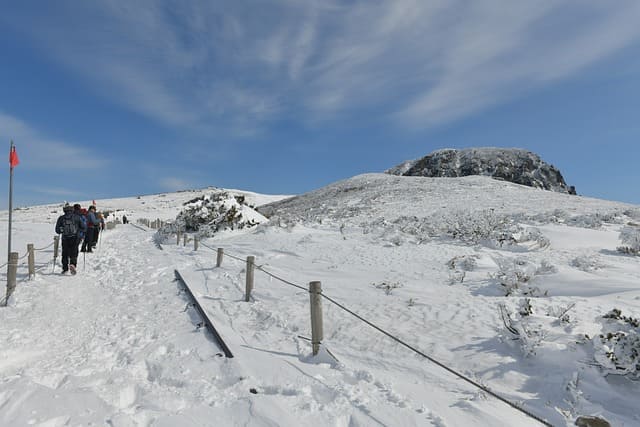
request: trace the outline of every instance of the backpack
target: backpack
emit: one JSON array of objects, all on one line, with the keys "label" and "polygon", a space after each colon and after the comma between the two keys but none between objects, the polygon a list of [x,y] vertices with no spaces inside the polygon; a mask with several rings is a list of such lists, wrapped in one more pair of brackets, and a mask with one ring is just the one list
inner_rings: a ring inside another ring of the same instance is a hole
[{"label": "backpack", "polygon": [[68,217],[66,215],[62,221],[62,237],[67,238],[76,237],[78,231],[77,226],[74,220],[76,218],[72,215]]}]

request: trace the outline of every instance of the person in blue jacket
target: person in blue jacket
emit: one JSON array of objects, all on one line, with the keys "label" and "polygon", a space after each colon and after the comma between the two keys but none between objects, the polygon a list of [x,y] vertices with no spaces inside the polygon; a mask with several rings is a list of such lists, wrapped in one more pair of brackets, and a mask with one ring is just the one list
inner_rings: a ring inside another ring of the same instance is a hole
[{"label": "person in blue jacket", "polygon": [[87,220],[87,231],[82,245],[81,252],[92,253],[92,244],[94,240],[97,227],[100,225],[100,221],[96,215],[96,206],[92,205],[88,207]]}]

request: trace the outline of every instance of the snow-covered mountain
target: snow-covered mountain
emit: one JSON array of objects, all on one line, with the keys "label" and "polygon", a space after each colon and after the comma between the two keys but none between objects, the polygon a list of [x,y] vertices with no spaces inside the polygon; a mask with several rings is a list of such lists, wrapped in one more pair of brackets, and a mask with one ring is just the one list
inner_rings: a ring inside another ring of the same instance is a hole
[{"label": "snow-covered mountain", "polygon": [[480,147],[482,148],[450,149],[441,149],[419,159],[407,161],[386,171],[388,174],[407,176],[440,177],[458,177],[474,175],[489,176],[527,186],[566,193],[575,194],[575,187],[566,184],[562,175],[558,169],[542,160],[537,154],[521,149],[509,148]]},{"label": "snow-covered mountain", "polygon": [[[294,197],[260,195],[236,190],[213,189],[97,201],[99,209],[112,211],[112,220],[125,214],[133,223],[103,232],[97,252],[80,258],[77,277],[59,276],[59,257],[54,272],[50,244],[60,205],[23,208],[14,213],[14,247],[22,257],[27,242],[36,244],[37,277],[28,281],[24,258],[18,270],[18,286],[8,305],[0,312],[0,425],[228,426],[457,426],[461,425],[534,426],[542,424],[466,382],[362,321],[366,319],[392,336],[480,384],[554,426],[573,425],[581,417],[596,417],[617,426],[640,425],[637,404],[640,388],[639,376],[640,256],[620,251],[622,230],[635,230],[640,220],[640,206],[545,191],[481,176],[454,178],[403,177],[386,174],[364,174]],[[168,235],[158,249],[156,231],[135,223],[143,219],[204,218],[207,224],[221,224],[212,215],[244,211],[243,205],[253,206],[270,221],[234,229],[222,226],[210,238],[202,235],[198,251]],[[174,268],[183,276],[236,357],[226,360],[212,338],[197,326],[201,320],[174,279]],[[322,282],[324,321],[324,333],[320,355],[311,355],[308,283],[312,281]],[[255,284],[250,302],[245,302],[246,256],[256,256]],[[222,266],[216,267],[216,247],[225,249]]]}]

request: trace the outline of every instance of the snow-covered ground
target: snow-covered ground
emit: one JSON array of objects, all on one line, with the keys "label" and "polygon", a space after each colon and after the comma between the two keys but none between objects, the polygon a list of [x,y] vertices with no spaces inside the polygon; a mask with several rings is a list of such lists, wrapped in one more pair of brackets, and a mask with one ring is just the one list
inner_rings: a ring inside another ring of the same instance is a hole
[{"label": "snow-covered ground", "polygon": [[[60,204],[15,210],[13,248],[23,255],[28,242],[36,244],[38,273],[29,281],[24,258],[18,270],[18,285],[8,307],[0,308],[0,425],[77,426],[379,426],[534,426],[540,423],[480,390],[386,336],[329,301],[324,299],[324,341],[319,355],[313,357],[310,344],[309,295],[305,290],[310,281],[321,281],[324,294],[408,344],[555,425],[572,425],[579,415],[598,415],[616,426],[640,425],[638,370],[617,376],[597,334],[627,328],[628,336],[638,332],[620,320],[601,317],[615,309],[636,320],[640,315],[640,258],[616,252],[621,226],[640,219],[638,206],[548,192],[482,177],[428,178],[365,174],[313,192],[259,209],[272,221],[250,229],[223,232],[201,242],[198,251],[169,237],[159,250],[152,230],[129,223],[104,232],[97,252],[79,257],[79,275],[66,277],[52,271],[53,222],[61,212]],[[185,202],[208,192],[207,190],[97,201],[99,208],[130,219],[174,219]],[[184,277],[235,356],[225,359],[212,336],[199,327],[200,318],[174,276],[174,268]],[[245,302],[245,257],[256,256],[255,284],[251,302]],[[284,198],[246,193],[249,204],[260,205]],[[217,247],[226,249],[222,267],[215,267]],[[0,238],[6,239],[6,211]],[[506,229],[516,240],[502,239]],[[0,259],[6,259],[6,248],[0,248]]]}]

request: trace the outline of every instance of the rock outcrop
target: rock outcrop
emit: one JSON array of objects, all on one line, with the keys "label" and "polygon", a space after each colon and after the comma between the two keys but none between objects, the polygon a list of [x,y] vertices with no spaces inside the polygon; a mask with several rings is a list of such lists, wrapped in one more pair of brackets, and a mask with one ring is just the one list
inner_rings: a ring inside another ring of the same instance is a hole
[{"label": "rock outcrop", "polygon": [[522,149],[508,148],[469,148],[460,150],[454,149],[444,149],[438,150],[420,159],[404,162],[384,172],[389,174],[403,176],[446,177],[457,177],[473,175],[482,175],[536,188],[571,194],[576,194],[574,186],[568,186],[559,170],[552,165],[545,162],[536,154]]}]

